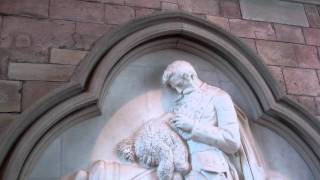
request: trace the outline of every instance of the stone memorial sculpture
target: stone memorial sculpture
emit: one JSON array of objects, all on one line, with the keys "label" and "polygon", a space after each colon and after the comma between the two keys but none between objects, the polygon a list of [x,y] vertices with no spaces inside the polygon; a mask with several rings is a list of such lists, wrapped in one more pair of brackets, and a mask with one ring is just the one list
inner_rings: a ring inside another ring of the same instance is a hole
[{"label": "stone memorial sculpture", "polygon": [[[118,144],[117,150],[120,156],[127,160],[132,161],[136,161],[143,166],[148,168],[157,166],[157,175],[159,180],[171,180],[174,176],[174,179],[182,179],[183,175],[188,174],[190,167],[188,160],[188,150],[185,144],[178,134],[173,131],[169,126],[167,121],[172,115],[167,113],[165,116],[155,119],[150,120],[141,127],[133,136],[129,138],[124,140]],[[173,172],[177,172],[175,176]]]},{"label": "stone memorial sculpture", "polygon": [[[76,176],[78,179],[102,180],[111,174],[113,178],[122,179],[155,179],[156,176],[149,176],[153,174],[157,174],[158,179],[215,180],[236,180],[240,179],[257,180],[261,180],[265,179],[261,164],[255,150],[253,140],[251,137],[248,121],[245,115],[233,102],[229,94],[217,87],[209,85],[199,79],[195,70],[191,64],[185,61],[175,61],[167,66],[162,77],[164,84],[178,94],[178,98],[172,108],[171,112],[166,113],[160,117],[147,122],[130,137],[119,143],[117,147],[120,155],[125,159],[137,162],[144,167],[156,167],[156,171],[151,169],[141,172],[134,176],[123,176],[121,173],[113,174],[114,171],[102,168],[101,162],[96,165],[88,171],[79,171]],[[117,169],[122,166],[117,162]]]}]

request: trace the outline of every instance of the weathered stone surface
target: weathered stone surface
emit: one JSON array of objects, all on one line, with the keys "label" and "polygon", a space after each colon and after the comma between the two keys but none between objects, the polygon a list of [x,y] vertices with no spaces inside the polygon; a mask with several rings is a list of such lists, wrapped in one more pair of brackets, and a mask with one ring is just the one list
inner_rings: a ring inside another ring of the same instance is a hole
[{"label": "weathered stone surface", "polygon": [[320,94],[320,87],[317,75],[315,70],[309,69],[286,68],[285,69],[284,67],[283,71],[285,83],[286,83],[287,91],[290,94],[300,95],[319,96]]},{"label": "weathered stone surface", "polygon": [[310,68],[315,68],[319,69],[320,67],[320,63],[317,55],[317,51],[316,47],[311,46],[299,45],[293,45],[294,50],[295,54],[298,64],[299,67]]},{"label": "weathered stone surface", "polygon": [[314,99],[314,97],[306,96],[298,96],[297,99],[298,97],[298,102],[306,108],[307,110],[315,115],[317,114],[317,110],[316,103]]},{"label": "weathered stone surface", "polygon": [[160,0],[125,0],[125,4],[131,6],[143,7],[148,8],[155,8],[159,9],[160,7]]},{"label": "weathered stone surface", "polygon": [[312,45],[320,46],[320,29],[308,28],[304,28],[303,30],[306,41],[307,44]]},{"label": "weathered stone surface", "polygon": [[92,1],[97,2],[108,3],[115,4],[124,5],[125,1],[126,0],[89,0]]},{"label": "weathered stone surface", "polygon": [[0,113],[0,139],[2,139],[2,137],[6,132],[8,130],[8,126],[15,120],[17,119],[18,115],[18,113]]},{"label": "weathered stone surface", "polygon": [[320,18],[319,13],[317,7],[313,5],[305,4],[304,7],[305,7],[305,11],[307,16],[310,27],[319,28],[320,28]]},{"label": "weathered stone surface", "polygon": [[74,43],[72,38],[75,28],[75,24],[69,21],[55,20],[52,21],[48,20],[39,20],[28,18],[8,16],[4,18],[3,29],[1,35],[1,47],[5,47],[10,53],[10,58],[22,62],[47,62],[48,48],[51,47],[63,47],[68,48],[72,47]]},{"label": "weathered stone surface", "polygon": [[126,22],[134,18],[135,16],[135,12],[133,8],[131,7],[126,6],[110,5],[106,5],[105,8],[105,15],[106,23],[109,24],[121,24]]},{"label": "weathered stone surface", "polygon": [[17,81],[14,81],[0,80],[0,112],[19,112],[20,110],[20,101],[21,95],[20,91],[21,87],[21,82]]},{"label": "weathered stone surface", "polygon": [[72,74],[74,70],[75,66],[69,65],[46,64],[42,64],[20,63],[9,63],[8,76],[10,79],[21,80],[34,80],[55,81],[68,81]]},{"label": "weathered stone surface", "polygon": [[[219,2],[216,0],[190,0],[191,2],[191,8],[192,12],[195,13],[210,15],[219,15],[220,12],[219,7]],[[190,4],[186,4],[189,5],[190,5]]]},{"label": "weathered stone surface", "polygon": [[107,33],[110,32],[113,27],[112,25],[99,24],[87,23],[76,23],[76,33],[73,37],[73,38],[75,41],[75,47],[81,49],[89,50],[93,44],[98,38]]},{"label": "weathered stone surface", "polygon": [[39,81],[26,81],[23,85],[23,90],[22,105],[22,109],[24,110],[31,106],[33,104],[42,97],[49,93],[51,91],[63,85],[63,82],[57,82]]},{"label": "weathered stone surface", "polygon": [[231,19],[229,20],[230,24],[230,29],[233,34],[239,37],[253,38],[260,39],[271,40],[275,40],[276,38],[275,33],[270,23],[260,22],[244,20],[236,19]]},{"label": "weathered stone surface", "polygon": [[161,2],[161,9],[163,10],[167,10],[171,11],[178,10],[178,4],[174,3],[166,2]]},{"label": "weathered stone surface", "polygon": [[230,31],[229,20],[227,18],[216,16],[212,16],[208,15],[207,18],[209,21],[219,26],[228,31]]},{"label": "weathered stone surface", "polygon": [[142,17],[147,16],[155,12],[158,12],[154,9],[144,8],[135,8],[135,17],[138,18]]},{"label": "weathered stone surface", "polygon": [[299,64],[296,60],[295,53],[293,48],[291,44],[278,42],[265,41],[261,40],[257,40],[256,43],[258,53],[262,58],[266,64],[271,65],[279,65],[292,66],[296,66]]},{"label": "weathered stone surface", "polygon": [[242,38],[240,38],[242,42],[244,42],[253,52],[257,53],[257,51],[255,41],[254,39]]},{"label": "weathered stone surface", "polygon": [[270,22],[275,22],[283,24],[288,24],[302,26],[308,26],[308,21],[302,4],[288,2],[276,0],[240,0],[240,5],[242,14],[244,19],[256,20]]},{"label": "weathered stone surface", "polygon": [[7,71],[9,58],[9,54],[5,49],[1,48],[0,49],[0,79],[6,79],[7,77]]},{"label": "weathered stone surface", "polygon": [[240,8],[238,0],[223,0],[225,1],[221,1],[220,4],[221,12],[222,16],[230,18],[241,18],[241,15]]},{"label": "weathered stone surface", "polygon": [[49,2],[49,0],[1,0],[0,3],[0,13],[5,14],[25,16],[28,16],[42,18],[47,18],[48,16]]},{"label": "weathered stone surface", "polygon": [[277,40],[281,41],[297,43],[304,43],[304,38],[302,33],[302,29],[300,27],[284,25],[276,24],[274,26],[276,33]]},{"label": "weathered stone surface", "polygon": [[281,67],[275,66],[268,66],[269,71],[270,71],[273,76],[277,81],[280,87],[285,91],[286,91],[285,83],[284,80],[282,71]]},{"label": "weathered stone surface", "polygon": [[192,0],[177,0],[179,8],[184,11],[191,12],[192,12]]},{"label": "weathered stone surface", "polygon": [[315,97],[316,109],[316,114],[319,115],[320,115],[320,97]]},{"label": "weathered stone surface", "polygon": [[60,19],[77,21],[86,22],[92,22],[103,23],[104,21],[104,5],[100,3],[87,2],[83,1],[71,0],[51,0],[50,3],[50,17],[53,18]]},{"label": "weathered stone surface", "polygon": [[63,49],[59,49],[53,48],[52,50],[51,48],[50,58],[50,62],[53,63],[58,64],[62,64],[77,65],[80,61],[80,60],[84,58],[87,53],[87,51],[73,50]]}]

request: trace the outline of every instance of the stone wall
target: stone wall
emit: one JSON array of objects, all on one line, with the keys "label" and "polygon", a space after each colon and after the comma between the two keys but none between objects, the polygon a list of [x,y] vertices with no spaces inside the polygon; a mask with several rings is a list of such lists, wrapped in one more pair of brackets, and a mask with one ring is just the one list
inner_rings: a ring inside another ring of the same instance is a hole
[{"label": "stone wall", "polygon": [[206,19],[230,32],[238,37],[263,59],[276,79],[287,94],[301,103],[314,114],[320,116],[320,64],[319,60],[320,50],[320,7],[310,4],[303,4],[274,0],[267,1],[259,0],[86,0],[0,0],[0,7],[0,130],[5,127],[22,112],[49,92],[67,82],[79,62],[99,37],[127,21],[161,11],[185,11]]}]

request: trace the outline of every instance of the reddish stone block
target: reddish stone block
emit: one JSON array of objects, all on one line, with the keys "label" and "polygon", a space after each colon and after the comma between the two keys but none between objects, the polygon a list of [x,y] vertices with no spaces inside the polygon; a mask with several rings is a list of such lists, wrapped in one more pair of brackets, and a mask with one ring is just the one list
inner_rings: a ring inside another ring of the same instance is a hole
[{"label": "reddish stone block", "polygon": [[257,54],[257,51],[255,41],[254,39],[242,38],[239,39],[246,44],[253,52]]},{"label": "reddish stone block", "polygon": [[50,17],[53,18],[60,19],[77,21],[84,22],[90,22],[103,23],[104,21],[104,5],[100,3],[89,2],[73,0],[51,0],[50,7]]},{"label": "reddish stone block", "polygon": [[10,54],[10,58],[20,62],[47,62],[48,52],[48,47],[64,47],[68,48],[72,47],[74,43],[72,38],[75,28],[75,24],[69,21],[55,20],[52,21],[48,20],[39,20],[27,18],[8,16],[4,18],[3,27],[1,35],[1,47],[5,47]]},{"label": "reddish stone block", "polygon": [[191,4],[190,2],[191,7],[191,11],[194,13],[210,15],[216,16],[220,14],[219,6],[219,2],[216,0],[191,0]]},{"label": "reddish stone block", "polygon": [[68,81],[70,78],[74,70],[75,66],[69,65],[47,64],[42,64],[20,63],[9,63],[8,75],[9,79],[20,80],[28,80],[59,81]]},{"label": "reddish stone block", "polygon": [[314,97],[304,96],[298,96],[298,102],[303,106],[310,112],[315,115],[317,114],[317,110],[316,103],[314,99]]},{"label": "reddish stone block", "polygon": [[294,49],[292,45],[287,43],[275,42],[261,40],[257,40],[256,43],[258,53],[262,58],[266,64],[271,65],[277,65],[292,66],[297,67],[298,63],[296,59]]},{"label": "reddish stone block", "polygon": [[106,5],[105,10],[105,15],[106,23],[109,24],[122,24],[134,18],[135,16],[135,12],[133,8],[126,6],[110,5]]},{"label": "reddish stone block", "polygon": [[23,85],[23,90],[22,105],[22,109],[25,110],[41,98],[48,94],[49,92],[59,87],[65,83],[61,82],[57,82],[39,81],[26,81]]},{"label": "reddish stone block", "polygon": [[105,3],[109,3],[113,4],[124,5],[125,1],[126,0],[91,0],[89,1],[93,1]]},{"label": "reddish stone block", "polygon": [[48,16],[49,2],[49,0],[1,0],[0,3],[0,13],[4,14],[8,14],[24,16],[28,16],[42,18],[47,18]]},{"label": "reddish stone block", "polygon": [[229,21],[230,25],[230,29],[232,33],[239,37],[252,38],[270,40],[275,40],[276,38],[275,33],[270,23],[260,22],[244,20],[236,19],[230,19]]},{"label": "reddish stone block", "polygon": [[309,45],[313,45],[320,46],[320,29],[306,28],[303,29],[303,30],[306,41],[307,44]]},{"label": "reddish stone block", "polygon": [[221,12],[222,16],[230,18],[236,18],[240,19],[241,17],[239,2],[236,0],[223,0],[225,1],[221,1],[220,4]]},{"label": "reddish stone block", "polygon": [[317,7],[313,5],[306,4],[305,5],[304,4],[305,10],[307,17],[310,27],[319,28],[320,28],[320,18],[319,13]]},{"label": "reddish stone block", "polygon": [[171,11],[178,10],[178,4],[174,3],[166,2],[161,2],[161,9],[163,10],[167,10]]},{"label": "reddish stone block", "polygon": [[278,83],[280,88],[282,88],[285,92],[286,90],[285,84],[284,80],[282,70],[280,67],[276,66],[268,66],[268,68],[271,73],[275,79]]},{"label": "reddish stone block", "polygon": [[177,0],[179,8],[184,11],[191,12],[192,12],[192,4],[193,4],[192,0]]},{"label": "reddish stone block", "polygon": [[125,0],[125,4],[131,6],[140,7],[151,8],[160,9],[160,0]]},{"label": "reddish stone block", "polygon": [[317,55],[317,51],[316,47],[311,46],[299,45],[293,45],[294,50],[298,64],[299,67],[310,68],[315,68],[319,69],[320,67],[320,65],[319,60]]},{"label": "reddish stone block", "polygon": [[50,62],[52,63],[59,64],[63,64],[76,65],[84,58],[87,53],[87,51],[74,50],[64,49],[59,49],[53,48],[52,50],[51,48],[50,58]]},{"label": "reddish stone block", "polygon": [[75,41],[76,42],[75,47],[81,49],[89,50],[95,41],[103,35],[108,33],[109,32],[110,32],[113,27],[114,26],[102,24],[82,23],[77,23],[76,26],[76,33],[73,37]]},{"label": "reddish stone block", "polygon": [[155,12],[158,12],[154,9],[142,8],[136,8],[135,11],[135,17],[138,18],[147,16]]},{"label": "reddish stone block", "polygon": [[219,26],[228,31],[230,31],[229,22],[229,20],[227,18],[215,16],[209,16],[208,14],[207,18],[209,21]]},{"label": "reddish stone block", "polygon": [[300,95],[319,96],[320,94],[320,87],[317,75],[315,70],[309,69],[286,68],[285,69],[284,67],[283,71],[285,83],[287,88],[287,92],[290,94]]},{"label": "reddish stone block", "polygon": [[302,33],[302,29],[300,27],[290,26],[288,25],[274,24],[275,29],[276,33],[277,40],[281,41],[297,43],[300,43],[304,44],[304,38]]},{"label": "reddish stone block", "polygon": [[12,81],[0,80],[0,112],[20,112],[20,101],[21,95],[20,91],[21,87],[21,82],[17,81]]}]

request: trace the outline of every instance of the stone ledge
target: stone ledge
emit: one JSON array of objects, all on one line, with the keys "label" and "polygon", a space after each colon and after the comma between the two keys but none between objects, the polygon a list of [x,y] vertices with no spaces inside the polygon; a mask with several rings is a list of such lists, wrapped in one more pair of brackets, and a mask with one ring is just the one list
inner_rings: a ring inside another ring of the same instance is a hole
[{"label": "stone ledge", "polygon": [[75,66],[69,65],[47,64],[42,64],[22,63],[11,63],[9,64],[8,75],[9,79],[20,80],[34,80],[55,81],[68,81],[70,78],[75,68]]},{"label": "stone ledge", "polygon": [[50,61],[51,63],[60,64],[73,65],[77,65],[80,61],[80,60],[84,58],[87,53],[87,51],[74,50],[64,49],[60,49],[52,48],[51,50],[50,57]]}]

